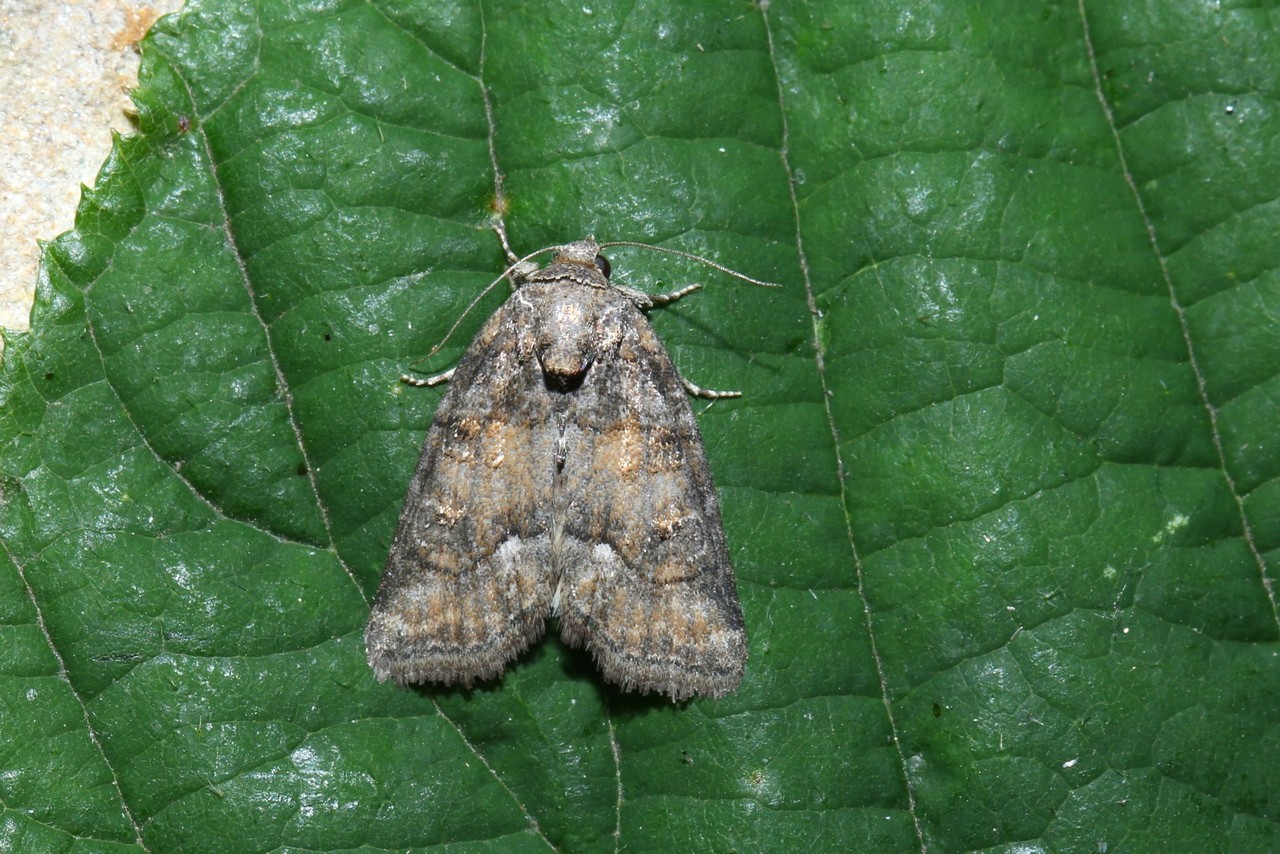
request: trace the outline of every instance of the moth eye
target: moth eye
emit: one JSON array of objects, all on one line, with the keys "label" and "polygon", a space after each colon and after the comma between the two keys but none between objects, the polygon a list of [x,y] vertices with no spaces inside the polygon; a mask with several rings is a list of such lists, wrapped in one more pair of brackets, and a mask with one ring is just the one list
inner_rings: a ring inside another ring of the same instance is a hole
[{"label": "moth eye", "polygon": [[594,260],[595,264],[606,278],[609,278],[611,274],[611,265],[607,258],[601,254],[597,254]]}]

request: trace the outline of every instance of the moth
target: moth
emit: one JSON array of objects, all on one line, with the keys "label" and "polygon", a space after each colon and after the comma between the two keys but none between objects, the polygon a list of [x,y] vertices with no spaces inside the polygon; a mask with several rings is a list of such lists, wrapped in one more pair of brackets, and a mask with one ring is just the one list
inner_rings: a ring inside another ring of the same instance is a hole
[{"label": "moth", "polygon": [[602,247],[646,244],[598,243],[590,237],[555,248],[553,260],[539,270],[528,255],[506,270],[517,289],[483,327],[453,371],[419,384],[449,379],[411,481],[366,631],[367,660],[380,681],[470,685],[502,674],[504,667],[543,635],[548,617],[557,617],[563,641],[589,651],[606,679],[627,691],[655,692],[679,701],[695,695],[718,698],[737,690],[748,655],[746,632],[712,476],[686,391],[714,397],[737,393],[703,391],[683,380],[643,312],[683,296],[699,286],[656,297],[612,283]]}]

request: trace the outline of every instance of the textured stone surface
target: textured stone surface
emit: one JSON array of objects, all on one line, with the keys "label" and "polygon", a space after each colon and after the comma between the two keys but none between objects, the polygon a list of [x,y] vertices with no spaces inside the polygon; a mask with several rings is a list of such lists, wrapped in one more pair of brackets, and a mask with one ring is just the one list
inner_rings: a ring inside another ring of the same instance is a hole
[{"label": "textured stone surface", "polygon": [[72,227],[81,184],[91,185],[111,146],[111,131],[130,133],[128,91],[135,86],[138,66],[137,42],[159,15],[179,9],[180,0],[162,0],[146,5],[110,0],[75,2],[44,0],[0,0],[0,90],[6,94],[0,101],[0,255],[0,328],[27,328],[39,254],[38,240],[49,240]]}]

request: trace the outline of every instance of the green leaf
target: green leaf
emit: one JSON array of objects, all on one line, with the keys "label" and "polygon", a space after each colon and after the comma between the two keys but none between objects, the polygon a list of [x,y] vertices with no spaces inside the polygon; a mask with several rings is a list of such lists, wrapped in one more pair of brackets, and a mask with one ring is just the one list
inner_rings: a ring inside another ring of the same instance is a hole
[{"label": "green leaf", "polygon": [[[119,141],[70,232],[47,248],[30,334],[8,335],[0,386],[0,848],[30,851],[348,849],[639,851],[1269,850],[1280,846],[1280,631],[1274,582],[1280,537],[1278,193],[1276,27],[1264,8],[1123,4],[669,4],[263,3],[192,2],[145,40],[137,136]],[[736,696],[680,705],[616,692],[583,654],[548,636],[495,682],[467,691],[378,685],[364,661],[362,630],[415,458],[441,391],[402,386],[401,371],[447,369],[503,294],[464,309],[505,264],[489,223],[497,206],[520,253],[583,236],[644,240],[698,252],[784,287],[761,290],[653,252],[615,251],[615,280],[650,290],[702,280],[701,293],[651,315],[679,367],[696,383],[746,393],[699,409],[752,642],[746,677]],[[418,362],[462,318],[439,357]]]}]

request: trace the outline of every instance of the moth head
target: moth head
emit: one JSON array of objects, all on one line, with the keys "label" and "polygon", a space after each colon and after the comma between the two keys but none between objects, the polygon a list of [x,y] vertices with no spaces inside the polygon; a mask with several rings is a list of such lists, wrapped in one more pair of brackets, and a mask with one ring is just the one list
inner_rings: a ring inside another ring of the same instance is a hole
[{"label": "moth head", "polygon": [[555,247],[555,254],[551,262],[545,267],[524,277],[525,282],[539,282],[567,280],[577,284],[602,289],[608,287],[611,267],[607,258],[600,253],[600,246],[592,236],[582,240]]},{"label": "moth head", "polygon": [[600,253],[600,246],[591,235],[587,238],[557,247],[553,263],[569,263],[588,268],[595,268],[607,279],[611,273],[611,269],[608,259]]}]

